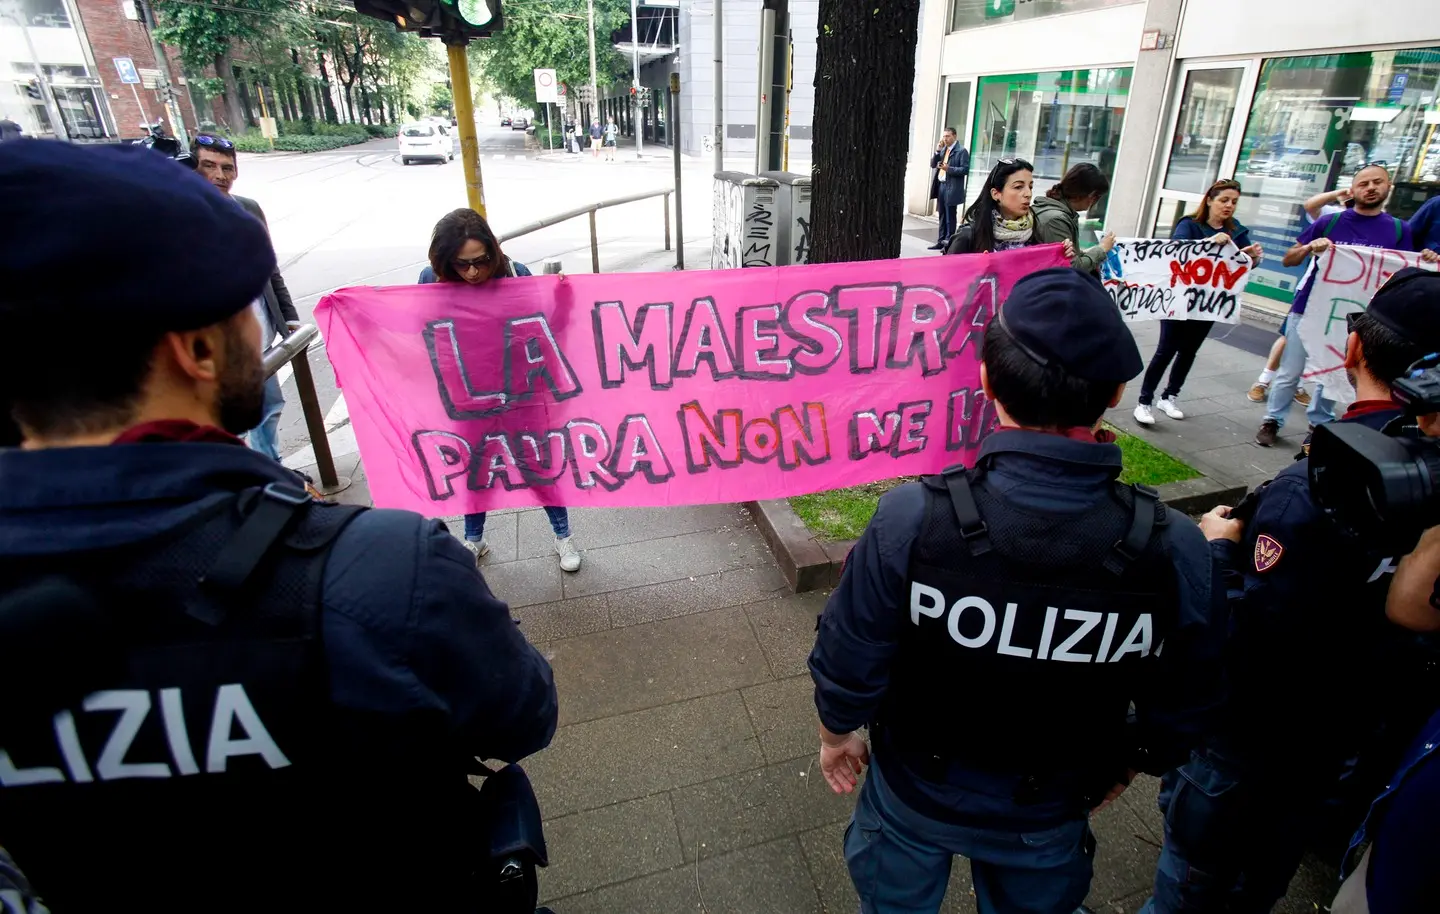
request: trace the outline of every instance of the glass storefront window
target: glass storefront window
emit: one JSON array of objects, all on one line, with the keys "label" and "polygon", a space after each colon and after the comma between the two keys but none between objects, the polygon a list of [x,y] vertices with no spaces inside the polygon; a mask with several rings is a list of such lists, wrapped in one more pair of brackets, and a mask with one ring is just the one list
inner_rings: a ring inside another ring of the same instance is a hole
[{"label": "glass storefront window", "polygon": [[[972,174],[986,174],[1000,158],[1014,155],[1034,163],[1037,192],[1060,178],[1070,166],[1089,161],[1111,178],[1124,119],[1132,72],[1130,67],[991,76],[980,78],[972,139]],[[971,181],[971,198],[977,193],[981,181]]]},{"label": "glass storefront window", "polygon": [[19,4],[21,16],[30,27],[70,28],[71,24],[64,0],[20,0]]},{"label": "glass storefront window", "polygon": [[[1367,163],[1384,162],[1396,184],[1387,210],[1404,219],[1440,188],[1440,47],[1267,59],[1262,64],[1235,174],[1245,187],[1236,217],[1252,228],[1252,236],[1274,254],[1289,247],[1305,225],[1301,204],[1316,193],[1349,186],[1354,174]],[[1289,301],[1303,269],[1281,267],[1279,256],[1271,256],[1252,275],[1251,292]]]},{"label": "glass storefront window", "polygon": [[950,23],[950,30],[955,31],[1015,21],[1024,21],[1068,13],[1094,10],[1116,6],[1130,5],[1144,0],[952,0]]},{"label": "glass storefront window", "polygon": [[94,89],[85,88],[53,87],[57,104],[68,134],[72,138],[85,138],[100,139],[107,135]]},{"label": "glass storefront window", "polygon": [[1243,67],[1227,68],[1220,69],[1198,69],[1188,72],[1166,170],[1165,189],[1203,194],[1217,178],[1243,74]]},{"label": "glass storefront window", "polygon": [[940,129],[954,128],[961,140],[965,140],[964,122],[968,110],[972,85],[970,81],[951,82],[947,88],[944,121]]}]

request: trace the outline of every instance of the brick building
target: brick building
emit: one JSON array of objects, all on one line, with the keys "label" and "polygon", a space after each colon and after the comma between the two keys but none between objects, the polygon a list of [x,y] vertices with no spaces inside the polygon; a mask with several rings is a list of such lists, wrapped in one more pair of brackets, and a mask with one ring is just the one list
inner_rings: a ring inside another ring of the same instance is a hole
[{"label": "brick building", "polygon": [[[163,70],[158,62],[149,33],[133,0],[68,0],[77,8],[113,119],[123,136],[140,135],[142,124],[163,120],[168,133],[175,135],[172,113],[162,96]],[[178,53],[172,48],[167,48],[171,77],[175,82],[175,104],[180,106],[179,116],[192,133],[198,121],[192,98],[186,88]],[[115,58],[130,58],[143,82],[134,90],[122,83],[114,62]]]}]

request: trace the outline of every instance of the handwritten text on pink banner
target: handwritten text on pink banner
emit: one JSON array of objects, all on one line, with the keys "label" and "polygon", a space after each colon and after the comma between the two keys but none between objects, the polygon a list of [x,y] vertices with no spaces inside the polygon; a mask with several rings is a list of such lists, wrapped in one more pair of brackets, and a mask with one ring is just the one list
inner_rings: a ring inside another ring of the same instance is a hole
[{"label": "handwritten text on pink banner", "polygon": [[939,470],[970,455],[996,422],[978,382],[980,334],[1018,277],[1063,262],[1057,245],[1000,254],[723,271],[525,277],[496,280],[479,287],[455,284],[338,290],[321,301],[315,313],[345,395],[375,503],[441,516],[512,506],[725,503],[781,497]]}]

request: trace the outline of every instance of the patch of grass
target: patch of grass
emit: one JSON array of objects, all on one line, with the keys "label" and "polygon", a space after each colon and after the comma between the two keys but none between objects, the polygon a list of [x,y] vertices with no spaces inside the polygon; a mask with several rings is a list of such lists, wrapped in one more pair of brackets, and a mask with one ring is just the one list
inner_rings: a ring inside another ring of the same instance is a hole
[{"label": "patch of grass", "polygon": [[790,505],[814,534],[824,539],[843,540],[858,538],[874,513],[881,495],[915,477],[901,477],[849,488],[826,491],[789,498]]},{"label": "patch of grass", "polygon": [[1107,425],[1116,434],[1118,446],[1122,449],[1123,468],[1120,478],[1121,482],[1156,486],[1197,477],[1201,475],[1197,470],[1141,439]]},{"label": "patch of grass", "polygon": [[[858,538],[873,515],[881,494],[915,477],[901,477],[860,486],[793,497],[789,499],[791,507],[814,534],[827,540],[845,540]],[[1120,477],[1121,482],[1156,486],[1200,476],[1198,471],[1139,438],[1112,428],[1122,451],[1124,468]]]}]

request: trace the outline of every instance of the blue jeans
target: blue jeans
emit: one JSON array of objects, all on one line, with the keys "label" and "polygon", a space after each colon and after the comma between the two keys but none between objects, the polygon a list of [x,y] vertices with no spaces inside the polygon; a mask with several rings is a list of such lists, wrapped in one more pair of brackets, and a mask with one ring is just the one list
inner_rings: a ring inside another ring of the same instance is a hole
[{"label": "blue jeans", "polygon": [[278,426],[285,403],[278,378],[272,375],[265,383],[261,423],[247,434],[249,447],[277,461],[281,459],[278,438]]},{"label": "blue jeans", "polygon": [[[1302,381],[1307,359],[1307,355],[1300,337],[1300,326],[1303,316],[1291,313],[1287,318],[1284,326],[1286,343],[1278,370],[1270,385],[1265,420],[1274,420],[1283,429],[1287,415]],[[1324,383],[1317,383],[1310,406],[1306,414],[1310,424],[1317,425],[1332,421],[1336,418],[1334,401],[1324,397]]]},{"label": "blue jeans", "polygon": [[1284,895],[1303,855],[1308,835],[1317,823],[1318,802],[1314,787],[1304,787],[1281,775],[1267,777],[1241,773],[1224,760],[1198,751],[1186,765],[1164,776],[1158,802],[1164,816],[1164,846],[1158,863],[1153,896],[1141,910],[1141,914],[1174,914],[1224,911],[1236,914],[1264,914]]},{"label": "blue jeans", "polygon": [[[568,513],[567,509],[563,507],[544,506],[544,510],[550,522],[552,528],[557,538],[565,538],[570,536]],[[477,542],[483,540],[486,512],[478,512],[465,515],[464,520],[464,534],[466,541]]]},{"label": "blue jeans", "polygon": [[908,808],[888,787],[878,765],[871,765],[844,840],[844,855],[861,902],[861,914],[932,914],[939,910],[946,890],[954,855],[969,857],[979,914],[1070,914],[1084,902],[1092,879],[1094,840],[1084,818],[1033,833],[964,827],[935,821]]}]

